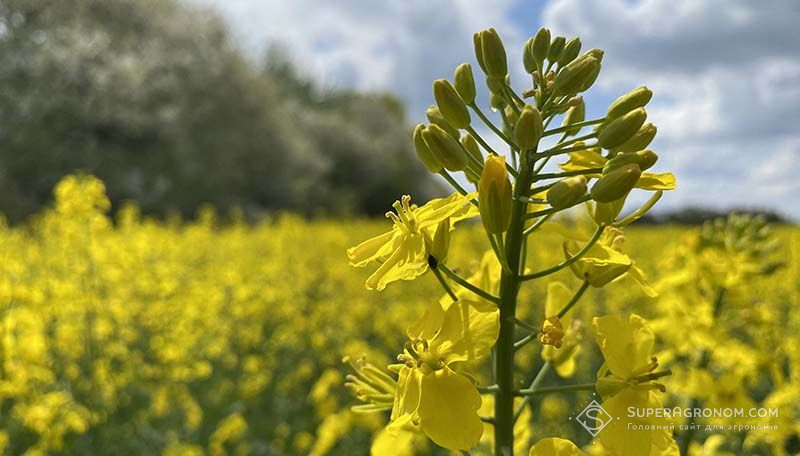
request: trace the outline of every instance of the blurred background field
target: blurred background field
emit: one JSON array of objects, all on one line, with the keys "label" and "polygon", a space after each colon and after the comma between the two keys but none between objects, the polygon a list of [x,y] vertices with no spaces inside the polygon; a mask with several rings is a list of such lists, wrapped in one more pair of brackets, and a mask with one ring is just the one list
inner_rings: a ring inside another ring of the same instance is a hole
[{"label": "blurred background field", "polygon": [[[2,228],[0,235],[0,335],[2,350],[0,382],[0,442],[6,454],[366,454],[372,434],[384,424],[381,416],[354,415],[347,410],[354,402],[343,387],[343,355],[364,356],[377,365],[388,364],[405,339],[405,330],[442,291],[430,273],[412,283],[400,282],[377,294],[363,288],[368,271],[349,267],[343,251],[358,241],[383,230],[389,221],[322,219],[310,221],[288,214],[252,226],[203,209],[195,221],[155,221],[129,205],[110,219],[103,184],[95,178],[70,176],[57,185],[55,206],[37,215],[29,225]],[[779,257],[789,264],[770,277],[754,279],[733,294],[751,314],[732,313],[749,335],[790,334],[798,329],[797,300],[800,295],[800,230],[783,226],[776,231],[781,244]],[[691,230],[676,226],[629,229],[625,247],[658,290],[668,289],[676,271],[675,259]],[[578,319],[607,312],[632,311],[654,319],[674,298],[647,298],[639,288],[624,280],[605,289],[591,289],[576,314]],[[581,442],[586,436],[567,426],[566,413],[581,393],[573,393],[534,409],[530,436],[567,435]],[[479,226],[466,226],[455,234],[450,264],[469,276],[486,244]],[[785,350],[790,363],[797,363],[796,334],[773,347],[748,342],[761,358],[751,360],[754,376]],[[542,233],[529,253],[532,267],[544,267],[562,259],[559,235]],[[597,349],[590,337],[583,343],[574,382],[593,381]],[[535,282],[523,300],[529,322],[543,314],[544,284]],[[542,362],[534,348],[519,367],[522,379]],[[680,380],[690,369],[678,359],[666,363]],[[579,282],[567,269],[556,277],[575,290]],[[749,386],[766,397],[776,384]],[[790,419],[798,418],[796,407],[781,410]],[[797,364],[779,366],[796,376]],[[680,332],[691,338],[691,326]],[[434,450],[423,446],[419,455]]]}]

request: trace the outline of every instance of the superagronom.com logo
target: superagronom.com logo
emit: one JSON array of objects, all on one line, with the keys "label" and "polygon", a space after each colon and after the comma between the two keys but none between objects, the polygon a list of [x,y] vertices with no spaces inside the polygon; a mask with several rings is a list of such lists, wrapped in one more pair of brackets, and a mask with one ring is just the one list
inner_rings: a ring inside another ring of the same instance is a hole
[{"label": "superagronom.com logo", "polygon": [[[585,402],[577,406],[583,408],[574,419],[594,437],[596,437],[608,426],[615,422],[615,418],[608,413],[594,398],[590,396],[586,399],[590,402],[584,406]],[[596,396],[594,392],[592,396]],[[572,420],[571,416],[569,419]]]}]

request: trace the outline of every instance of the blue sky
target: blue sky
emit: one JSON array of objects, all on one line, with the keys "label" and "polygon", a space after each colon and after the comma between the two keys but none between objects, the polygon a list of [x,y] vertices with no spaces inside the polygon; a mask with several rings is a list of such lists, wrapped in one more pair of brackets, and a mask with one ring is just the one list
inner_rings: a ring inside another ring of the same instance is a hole
[{"label": "blue sky", "polygon": [[450,77],[458,63],[473,62],[471,33],[492,26],[503,36],[513,69],[512,76],[519,89],[527,80],[520,61],[522,43],[543,24],[555,34],[581,37],[585,50],[596,46],[605,50],[604,69],[596,85],[585,96],[590,113],[602,113],[613,98],[643,83],[656,92],[648,108],[649,118],[660,130],[652,147],[661,157],[657,170],[672,170],[678,177],[679,189],[665,196],[659,206],[666,209],[698,204],[720,208],[741,207],[771,207],[800,220],[800,127],[800,52],[796,49],[800,39],[800,1],[791,0],[550,0],[545,2],[514,0],[485,1],[361,0],[186,0],[220,10],[231,25],[238,43],[255,56],[261,55],[269,43],[280,42],[309,75],[329,86],[393,91],[406,101],[413,121],[424,121],[424,110],[432,102],[431,83],[435,78]]}]

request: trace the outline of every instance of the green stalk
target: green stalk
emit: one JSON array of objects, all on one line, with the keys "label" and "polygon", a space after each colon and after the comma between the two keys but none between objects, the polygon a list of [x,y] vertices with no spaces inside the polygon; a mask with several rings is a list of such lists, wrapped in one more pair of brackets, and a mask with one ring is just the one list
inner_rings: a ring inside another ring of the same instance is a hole
[{"label": "green stalk", "polygon": [[500,328],[496,346],[495,369],[498,389],[495,401],[495,454],[499,456],[513,456],[514,436],[513,432],[514,420],[514,362],[515,342],[514,338],[517,298],[521,282],[518,272],[520,268],[521,254],[524,237],[526,203],[519,200],[529,188],[532,170],[528,163],[528,155],[536,151],[527,151],[520,154],[520,165],[519,176],[514,186],[514,194],[510,227],[507,232],[505,246],[506,258],[510,270],[503,270],[500,283],[500,295],[499,312]]}]

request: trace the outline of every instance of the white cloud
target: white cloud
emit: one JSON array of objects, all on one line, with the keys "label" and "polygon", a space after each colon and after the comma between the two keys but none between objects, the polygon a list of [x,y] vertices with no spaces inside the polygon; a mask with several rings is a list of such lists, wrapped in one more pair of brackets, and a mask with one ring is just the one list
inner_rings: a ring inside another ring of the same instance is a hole
[{"label": "white cloud", "polygon": [[800,38],[795,22],[800,12],[800,3],[790,0],[754,2],[743,0],[609,0],[602,2],[587,0],[553,0],[545,8],[543,21],[556,32],[569,36],[580,35],[585,46],[607,50],[598,89],[614,97],[643,82],[654,90],[655,96],[648,109],[652,120],[659,128],[659,136],[654,145],[662,156],[662,167],[673,169],[679,177],[679,189],[663,201],[669,205],[700,204],[721,207],[776,207],[796,217],[800,216],[800,205],[794,201],[798,190],[797,175],[800,170],[800,132],[795,128],[800,119],[800,59],[794,47]]},{"label": "white cloud", "polygon": [[263,52],[267,43],[276,42],[286,47],[301,66],[316,79],[327,85],[350,87],[361,89],[386,89],[395,92],[411,103],[411,113],[418,118],[432,98],[430,85],[434,79],[451,76],[454,68],[460,63],[473,60],[472,33],[492,25],[501,31],[512,55],[520,48],[523,38],[504,15],[512,0],[497,1],[489,9],[479,0],[461,0],[445,2],[433,2],[421,0],[378,2],[367,0],[353,0],[330,2],[315,0],[282,1],[224,0],[188,0],[192,3],[216,7],[231,23],[240,43],[256,55]]}]

